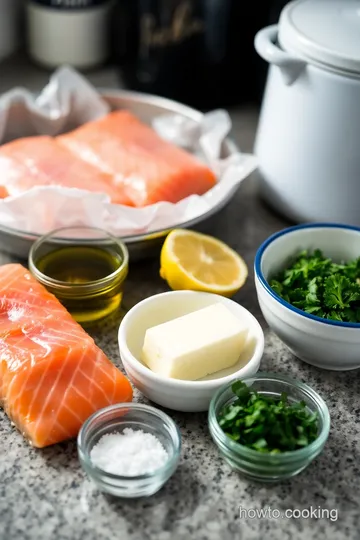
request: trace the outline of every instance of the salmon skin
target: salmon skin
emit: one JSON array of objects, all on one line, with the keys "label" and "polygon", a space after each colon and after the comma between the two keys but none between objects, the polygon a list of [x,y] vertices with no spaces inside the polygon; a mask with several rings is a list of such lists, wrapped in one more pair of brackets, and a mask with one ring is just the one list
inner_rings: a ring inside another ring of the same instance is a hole
[{"label": "salmon skin", "polygon": [[132,205],[131,201],[127,198],[121,186],[116,185],[113,175],[107,174],[92,166],[69,151],[64,146],[57,143],[55,139],[45,136],[36,136],[16,140],[0,147],[0,198],[21,193],[35,186],[59,185],[63,187],[83,189],[93,192],[109,194],[112,203]]},{"label": "salmon skin", "polygon": [[115,176],[115,182],[135,207],[147,206],[162,201],[175,203],[193,194],[202,195],[216,184],[216,177],[209,167],[203,164],[189,153],[162,139],[153,129],[139,121],[134,115],[126,110],[113,112],[100,119],[86,124],[76,130],[56,138],[59,142],[81,158],[102,171]]},{"label": "salmon skin", "polygon": [[109,405],[132,400],[132,388],[128,380],[112,363],[54,296],[38,283],[24,267],[18,264],[9,264],[0,267],[0,404],[22,434],[36,447],[41,448],[75,437],[84,421],[95,411]]}]

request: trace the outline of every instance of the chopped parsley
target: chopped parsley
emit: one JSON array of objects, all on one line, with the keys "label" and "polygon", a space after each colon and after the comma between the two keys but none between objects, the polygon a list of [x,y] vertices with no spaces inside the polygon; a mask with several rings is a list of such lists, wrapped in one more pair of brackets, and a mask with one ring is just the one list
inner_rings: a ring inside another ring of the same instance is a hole
[{"label": "chopped parsley", "polygon": [[270,285],[277,295],[304,312],[315,315],[319,317],[343,322],[360,323],[360,257],[348,263],[337,264],[329,258],[325,257],[319,249],[312,252],[302,251],[295,257],[287,267],[270,280]]},{"label": "chopped parsley", "polygon": [[289,402],[285,393],[278,399],[259,394],[251,389],[241,381],[236,381],[232,386],[232,391],[238,398],[230,404],[224,406],[220,412],[218,420],[220,426],[227,436],[231,438],[236,442],[262,453],[278,454],[303,448],[315,440],[318,435],[318,421],[317,414],[309,411],[304,402]]}]

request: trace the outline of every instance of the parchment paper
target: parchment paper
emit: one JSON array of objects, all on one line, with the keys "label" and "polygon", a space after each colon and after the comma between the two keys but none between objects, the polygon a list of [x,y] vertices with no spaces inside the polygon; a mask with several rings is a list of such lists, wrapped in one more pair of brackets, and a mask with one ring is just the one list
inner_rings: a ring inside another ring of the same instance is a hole
[{"label": "parchment paper", "polygon": [[[55,186],[35,187],[24,193],[0,200],[0,223],[22,231],[43,234],[60,227],[81,225],[103,228],[115,235],[124,236],[149,232],[164,228],[170,228],[203,215],[216,207],[233,194],[241,183],[256,167],[256,159],[253,155],[237,153],[226,159],[221,159],[221,147],[231,128],[231,120],[226,110],[217,110],[204,115],[200,124],[179,115],[160,116],[153,119],[153,128],[164,138],[194,153],[214,170],[218,180],[217,185],[203,196],[193,195],[175,204],[162,202],[143,208],[133,208],[112,204],[107,194],[97,194],[82,190]],[[109,113],[109,107],[98,92],[79,74],[71,68],[63,67],[54,73],[48,84],[37,97],[24,89],[15,88],[0,98],[0,143],[19,137],[41,134],[54,136]]]}]

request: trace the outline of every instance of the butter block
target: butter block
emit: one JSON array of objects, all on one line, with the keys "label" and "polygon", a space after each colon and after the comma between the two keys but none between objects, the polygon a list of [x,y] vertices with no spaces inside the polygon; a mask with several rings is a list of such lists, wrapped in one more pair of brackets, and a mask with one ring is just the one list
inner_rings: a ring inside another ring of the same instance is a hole
[{"label": "butter block", "polygon": [[223,304],[218,303],[151,328],[146,331],[142,352],[142,360],[152,371],[165,377],[186,380],[196,380],[230,367],[237,362],[242,352],[247,338],[248,330],[242,321],[237,317]]}]

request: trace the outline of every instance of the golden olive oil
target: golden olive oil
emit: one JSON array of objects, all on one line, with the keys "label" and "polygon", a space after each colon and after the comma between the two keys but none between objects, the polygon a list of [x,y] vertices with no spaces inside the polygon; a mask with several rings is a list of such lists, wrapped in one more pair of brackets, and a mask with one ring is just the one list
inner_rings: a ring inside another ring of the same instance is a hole
[{"label": "golden olive oil", "polygon": [[36,262],[37,270],[47,277],[45,287],[57,297],[79,323],[87,323],[94,322],[110,314],[120,307],[123,293],[123,286],[127,273],[127,269],[124,265],[124,260],[120,254],[114,250],[105,248],[78,245],[55,249],[39,258]]}]

